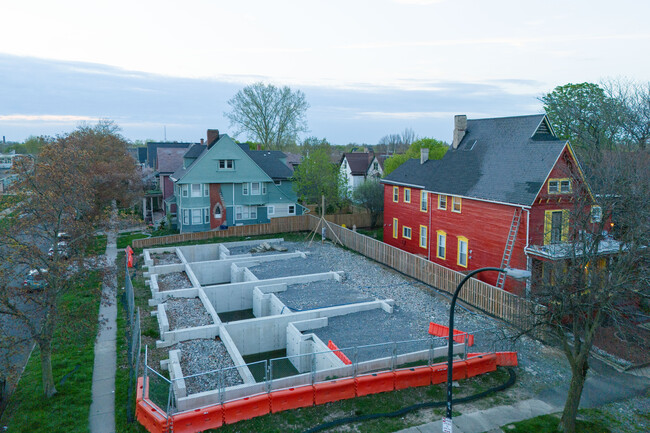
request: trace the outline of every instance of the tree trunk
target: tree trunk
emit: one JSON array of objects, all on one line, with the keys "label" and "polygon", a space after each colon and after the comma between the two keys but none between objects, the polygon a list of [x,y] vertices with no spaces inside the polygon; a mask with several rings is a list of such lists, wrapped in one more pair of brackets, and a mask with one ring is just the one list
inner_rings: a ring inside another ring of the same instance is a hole
[{"label": "tree trunk", "polygon": [[578,359],[574,367],[572,365],[572,376],[564,409],[560,422],[558,426],[558,431],[566,433],[575,433],[576,425],[576,419],[579,407],[581,396],[586,378],[587,372],[589,367],[586,355],[583,359]]},{"label": "tree trunk", "polygon": [[47,339],[43,340],[39,340],[39,344],[41,363],[43,391],[45,397],[52,397],[57,391],[55,387],[52,370],[51,355],[51,340]]}]

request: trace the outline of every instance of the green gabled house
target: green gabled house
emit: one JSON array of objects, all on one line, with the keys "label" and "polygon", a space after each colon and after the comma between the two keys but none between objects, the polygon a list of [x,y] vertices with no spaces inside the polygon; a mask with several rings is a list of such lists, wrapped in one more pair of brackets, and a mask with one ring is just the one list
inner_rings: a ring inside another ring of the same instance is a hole
[{"label": "green gabled house", "polygon": [[177,207],[176,226],[181,233],[204,231],[225,228],[229,226],[268,223],[271,218],[303,214],[303,207],[297,203],[297,199],[292,187],[291,179],[293,172],[287,165],[284,153],[276,151],[248,151],[248,145],[239,145],[227,135],[219,135],[218,130],[208,130],[208,139],[206,144],[197,144],[189,148],[183,157],[183,166],[170,176],[174,184],[174,196],[166,201],[167,207],[174,203]]}]

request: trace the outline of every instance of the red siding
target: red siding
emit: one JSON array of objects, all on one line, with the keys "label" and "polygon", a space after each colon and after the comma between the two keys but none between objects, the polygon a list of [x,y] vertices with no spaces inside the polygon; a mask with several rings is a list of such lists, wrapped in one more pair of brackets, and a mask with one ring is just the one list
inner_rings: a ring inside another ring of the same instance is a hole
[{"label": "red siding", "polygon": [[[393,185],[384,185],[384,242],[409,252],[427,257],[428,253],[428,248],[423,248],[419,246],[420,234],[420,225],[428,226],[429,220],[429,214],[420,210],[421,198],[421,190],[416,188],[410,188],[411,192],[411,203],[404,203],[404,187],[399,187],[399,203],[393,202]],[[411,227],[411,239],[407,239],[403,237],[403,226]],[[398,234],[397,238],[393,238],[393,219],[398,218]]]}]

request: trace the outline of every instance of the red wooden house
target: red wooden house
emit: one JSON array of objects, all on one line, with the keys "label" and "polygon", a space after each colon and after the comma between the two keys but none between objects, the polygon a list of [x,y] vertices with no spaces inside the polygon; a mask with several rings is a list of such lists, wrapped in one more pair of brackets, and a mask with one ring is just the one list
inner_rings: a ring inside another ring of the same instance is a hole
[{"label": "red wooden house", "polygon": [[[579,186],[586,186],[582,172],[569,143],[556,137],[545,114],[525,116],[470,120],[465,116],[455,116],[454,140],[451,148],[441,160],[429,160],[424,152],[420,160],[410,159],[384,179],[384,242],[418,255],[452,269],[464,272],[483,267],[508,267],[531,270],[533,283],[544,275],[544,262],[566,258],[557,247],[567,240],[569,232],[569,211],[572,206],[572,191]],[[519,294],[523,293],[527,283],[515,282],[496,272],[484,272],[477,276],[485,282]],[[598,218],[598,208],[594,207],[594,217]]]}]

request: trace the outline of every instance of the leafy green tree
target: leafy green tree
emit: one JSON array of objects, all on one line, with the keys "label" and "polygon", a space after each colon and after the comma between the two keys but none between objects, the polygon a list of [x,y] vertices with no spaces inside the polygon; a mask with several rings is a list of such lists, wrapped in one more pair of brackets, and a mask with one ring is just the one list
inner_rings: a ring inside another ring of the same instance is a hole
[{"label": "leafy green tree", "polygon": [[411,144],[405,154],[394,155],[387,159],[384,164],[384,171],[386,175],[390,173],[409,159],[415,159],[420,158],[420,152],[422,148],[429,148],[429,159],[437,160],[442,158],[449,148],[447,144],[439,140],[431,138],[421,138]]},{"label": "leafy green tree", "polygon": [[330,154],[331,145],[326,138],[319,139],[319,138],[314,136],[310,136],[303,141],[300,151],[301,155],[305,156],[309,155],[313,151],[319,149],[325,149]]},{"label": "leafy green tree", "polygon": [[303,160],[294,173],[294,179],[293,186],[294,190],[303,203],[312,204],[321,204],[321,196],[325,196],[327,207],[341,208],[347,204],[349,200],[348,194],[347,181],[345,177],[340,171],[338,165],[330,162],[330,155],[326,148],[321,147],[313,151],[307,156]]},{"label": "leafy green tree", "polygon": [[375,227],[379,216],[383,210],[384,204],[384,186],[375,179],[370,178],[365,181],[354,190],[353,195],[353,201],[357,204],[363,207],[369,211],[371,216],[371,227]]},{"label": "leafy green tree", "polygon": [[236,134],[244,133],[250,139],[263,145],[264,149],[275,150],[282,150],[289,145],[295,144],[299,133],[307,131],[306,111],[309,107],[304,94],[299,90],[294,92],[288,86],[280,87],[259,82],[242,88],[233,98],[228,101],[232,111],[223,114],[230,120],[231,126],[236,126]]}]

